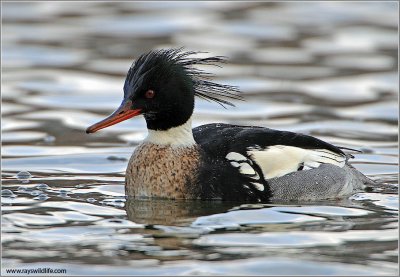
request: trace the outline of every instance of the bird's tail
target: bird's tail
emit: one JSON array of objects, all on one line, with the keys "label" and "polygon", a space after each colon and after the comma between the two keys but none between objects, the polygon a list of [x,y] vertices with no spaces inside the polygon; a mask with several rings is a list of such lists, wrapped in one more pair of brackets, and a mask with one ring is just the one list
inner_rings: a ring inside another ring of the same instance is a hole
[{"label": "bird's tail", "polygon": [[358,179],[366,186],[374,186],[378,184],[377,182],[373,180],[366,176],[362,173],[356,169],[350,164],[347,164],[347,165],[352,171],[352,172],[356,177]]}]

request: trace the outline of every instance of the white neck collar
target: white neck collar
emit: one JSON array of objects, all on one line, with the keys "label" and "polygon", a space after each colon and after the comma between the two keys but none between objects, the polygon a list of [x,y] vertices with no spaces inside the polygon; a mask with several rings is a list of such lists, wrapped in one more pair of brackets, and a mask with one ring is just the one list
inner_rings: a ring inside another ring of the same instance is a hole
[{"label": "white neck collar", "polygon": [[179,126],[171,128],[167,130],[148,130],[148,136],[144,140],[144,142],[160,145],[166,145],[176,147],[186,147],[195,145],[196,143],[193,136],[192,129],[192,119],[190,118],[187,122]]}]

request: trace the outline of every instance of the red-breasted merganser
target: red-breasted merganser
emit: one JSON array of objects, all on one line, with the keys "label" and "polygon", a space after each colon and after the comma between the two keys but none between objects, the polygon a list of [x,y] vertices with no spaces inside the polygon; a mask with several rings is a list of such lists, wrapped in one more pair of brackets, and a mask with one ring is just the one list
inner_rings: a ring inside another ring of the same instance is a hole
[{"label": "red-breasted merganser", "polygon": [[180,49],[169,49],[149,52],[140,56],[132,65],[128,72],[124,86],[124,98],[119,108],[107,118],[89,127],[86,132],[91,133],[138,115],[143,114],[147,124],[148,136],[135,150],[128,164],[125,183],[126,195],[135,198],[202,199],[214,199],[248,201],[291,200],[310,200],[342,198],[365,188],[365,184],[373,184],[371,180],[351,166],[348,161],[352,156],[343,152],[340,148],[308,135],[254,126],[242,126],[218,123],[203,125],[192,129],[191,122],[196,96],[225,105],[234,105],[227,100],[240,98],[237,88],[211,82],[207,73],[195,68],[196,65],[216,64],[225,60],[221,57],[189,58],[197,52],[184,52]]}]

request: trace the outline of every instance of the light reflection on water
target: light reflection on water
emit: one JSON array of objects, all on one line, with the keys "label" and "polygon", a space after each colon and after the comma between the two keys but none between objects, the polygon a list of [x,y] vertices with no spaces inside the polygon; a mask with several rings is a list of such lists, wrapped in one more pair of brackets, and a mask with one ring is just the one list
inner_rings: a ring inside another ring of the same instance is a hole
[{"label": "light reflection on water", "polygon": [[[116,275],[121,274],[155,275],[196,274],[258,275],[263,274],[372,275],[397,273],[398,157],[397,135],[398,105],[397,44],[397,9],[394,3],[345,3],[317,2],[313,3],[201,2],[62,3],[43,2],[9,3],[3,4],[2,95],[2,232],[3,254],[2,275],[5,268],[66,268],[68,274]],[[387,184],[339,201],[257,204],[203,201],[137,201],[124,198],[124,171],[132,150],[146,134],[144,119],[136,118],[90,136],[83,133],[86,127],[111,112],[121,101],[124,76],[133,59],[149,48],[181,47],[229,57],[229,63],[220,68],[202,68],[216,74],[216,81],[239,86],[247,100],[226,111],[217,105],[202,101],[197,101],[193,126],[217,121],[229,123],[258,125],[310,134],[342,146],[364,150],[355,155],[354,165],[372,178]],[[29,171],[32,175],[20,176],[16,176],[19,171]]]}]

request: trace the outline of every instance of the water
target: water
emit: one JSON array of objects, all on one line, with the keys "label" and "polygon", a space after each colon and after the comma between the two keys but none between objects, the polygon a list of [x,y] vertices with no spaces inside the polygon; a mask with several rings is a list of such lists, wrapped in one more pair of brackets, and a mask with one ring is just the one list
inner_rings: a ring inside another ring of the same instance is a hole
[{"label": "water", "polygon": [[[68,274],[91,275],[182,275],[225,275],[396,275],[398,258],[398,144],[397,5],[389,2],[348,3],[344,2],[283,3],[237,2],[163,2],[71,3],[41,2],[13,3],[3,3],[2,100],[2,274],[7,275],[6,269],[33,269],[37,268],[66,269]],[[124,76],[133,59],[150,48],[181,47],[227,56],[230,61],[221,68],[204,68],[216,74],[216,81],[239,86],[247,102],[237,103],[237,108],[224,109],[213,103],[197,101],[193,126],[214,122],[258,125],[310,134],[341,146],[363,150],[355,156],[353,165],[372,178],[385,184],[343,200],[331,201],[256,204],[210,201],[135,201],[124,197],[124,171],[133,149],[147,135],[143,118],[136,118],[89,136],[84,133],[85,128],[111,112],[121,101]]]}]

